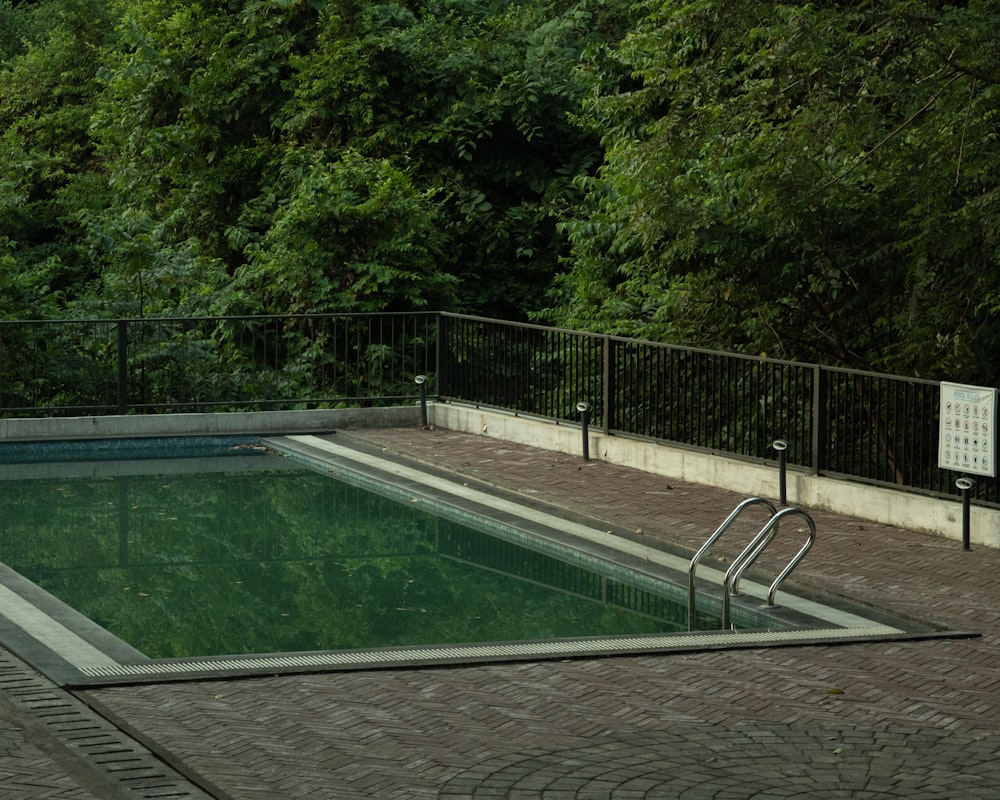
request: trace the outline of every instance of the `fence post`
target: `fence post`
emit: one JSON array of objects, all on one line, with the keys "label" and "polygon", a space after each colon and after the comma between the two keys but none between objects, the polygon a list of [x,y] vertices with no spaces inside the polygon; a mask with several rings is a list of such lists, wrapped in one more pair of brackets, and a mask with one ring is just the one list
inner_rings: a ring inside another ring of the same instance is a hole
[{"label": "fence post", "polygon": [[117,395],[118,413],[122,415],[127,414],[128,400],[128,370],[127,355],[128,341],[127,320],[121,319],[116,321],[117,331],[117,358],[118,362],[117,387]]},{"label": "fence post", "polygon": [[812,428],[811,434],[812,468],[814,474],[819,475],[825,467],[826,461],[826,449],[830,443],[826,439],[826,421],[828,397],[827,373],[819,364],[813,367],[813,389],[811,422]]},{"label": "fence post", "polygon": [[446,337],[448,327],[446,317],[439,311],[436,315],[436,326],[435,363],[434,367],[436,384],[436,397],[446,396],[449,390],[448,381]]},{"label": "fence post", "polygon": [[604,335],[603,340],[603,367],[601,400],[603,413],[603,434],[609,435],[616,409],[614,405],[615,387],[614,343],[610,335]]}]

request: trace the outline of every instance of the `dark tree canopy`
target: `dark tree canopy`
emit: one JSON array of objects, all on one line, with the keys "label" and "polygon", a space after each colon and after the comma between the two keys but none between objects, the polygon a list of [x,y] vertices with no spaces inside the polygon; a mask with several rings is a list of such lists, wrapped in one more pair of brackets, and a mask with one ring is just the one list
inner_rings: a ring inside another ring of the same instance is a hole
[{"label": "dark tree canopy", "polygon": [[145,1],[43,0],[31,10],[0,3],[0,18],[11,23],[2,45],[0,117],[5,132],[0,203],[4,256],[39,312],[127,314],[408,309],[427,306],[521,317],[538,308],[567,248],[556,227],[560,216],[580,199],[572,178],[600,163],[599,138],[572,123],[585,89],[576,67],[587,44],[615,28],[610,4],[453,2],[369,3],[274,0],[188,4]]},{"label": "dark tree canopy", "polygon": [[192,4],[154,0],[0,1],[0,316],[25,317],[442,309],[551,322],[605,332],[931,377],[998,382],[992,354],[1000,334],[998,91],[1000,76],[1000,13],[986,2],[727,3],[722,0],[527,0],[419,0],[367,3],[344,0],[213,0]]},{"label": "dark tree canopy", "polygon": [[961,7],[909,2],[808,4],[730,3],[719,1],[657,3],[620,45],[603,50],[594,62],[597,86],[586,116],[603,137],[606,157],[598,180],[586,180],[587,202],[566,228],[574,246],[571,269],[556,312],[564,323],[774,355],[922,375],[956,372],[996,381],[989,353],[997,337],[998,241],[997,99],[1000,74],[1000,17],[985,2]]}]

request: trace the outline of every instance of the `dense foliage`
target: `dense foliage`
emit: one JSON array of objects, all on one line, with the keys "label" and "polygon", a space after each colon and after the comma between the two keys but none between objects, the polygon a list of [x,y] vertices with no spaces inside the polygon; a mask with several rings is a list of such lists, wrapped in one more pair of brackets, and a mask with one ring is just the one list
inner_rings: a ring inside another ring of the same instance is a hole
[{"label": "dense foliage", "polygon": [[951,5],[923,0],[813,4],[682,0],[529,0],[513,3],[496,0],[263,0],[178,3],[167,0],[0,0],[0,318],[432,309],[465,311],[777,356],[926,376],[998,382],[991,354],[1000,339],[998,84],[1000,77],[1000,14],[983,0]]},{"label": "dense foliage", "polygon": [[566,247],[555,226],[562,212],[580,199],[571,178],[594,168],[600,157],[598,138],[571,123],[584,91],[575,68],[604,10],[550,2],[329,3],[264,0],[188,4],[145,1],[51,0],[35,4],[0,5],[5,27],[0,115],[4,136],[0,201],[7,316],[62,311],[93,314],[234,313],[442,308],[515,316],[537,307]]},{"label": "dense foliage", "polygon": [[599,179],[583,179],[589,195],[581,213],[565,225],[575,247],[561,319],[571,324],[830,363],[937,377],[949,373],[997,381],[990,353],[997,345],[997,293],[1000,288],[1000,207],[997,128],[1000,70],[1000,17],[989,2],[952,6],[931,2],[851,2],[819,4],[703,1],[657,3],[620,44],[599,52],[597,84],[585,117],[602,134],[607,156]]}]

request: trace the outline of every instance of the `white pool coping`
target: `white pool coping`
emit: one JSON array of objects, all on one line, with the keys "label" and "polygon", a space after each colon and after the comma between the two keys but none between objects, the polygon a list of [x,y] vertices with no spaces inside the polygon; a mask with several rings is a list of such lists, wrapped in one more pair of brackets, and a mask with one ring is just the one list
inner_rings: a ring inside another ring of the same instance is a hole
[{"label": "white pool coping", "polygon": [[[264,443],[280,451],[288,451],[287,443],[302,445],[325,453],[337,459],[356,463],[402,479],[424,485],[466,501],[490,508],[510,516],[546,526],[589,543],[611,548],[683,575],[688,573],[689,561],[655,548],[612,535],[606,530],[599,530],[538,509],[529,509],[518,503],[388,459],[337,444],[329,439],[311,435],[265,438]],[[782,591],[781,605],[838,628],[861,628],[884,627],[870,619]],[[743,593],[766,603],[769,587],[745,579],[739,584]],[[725,574],[708,566],[698,566],[698,575],[721,587]]]}]

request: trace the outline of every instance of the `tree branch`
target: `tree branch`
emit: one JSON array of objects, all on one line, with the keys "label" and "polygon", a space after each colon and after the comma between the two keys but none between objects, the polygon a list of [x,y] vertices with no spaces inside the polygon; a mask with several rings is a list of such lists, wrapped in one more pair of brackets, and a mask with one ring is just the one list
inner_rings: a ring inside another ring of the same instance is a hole
[{"label": "tree branch", "polygon": [[955,74],[922,106],[888,134],[866,153],[847,168],[819,186],[808,197],[814,197],[830,186],[840,181],[868,160],[890,141],[911,125],[914,121],[934,104],[948,86],[960,78],[963,74]]},{"label": "tree branch", "polygon": [[973,78],[971,87],[969,100],[967,105],[960,144],[954,185],[957,189],[960,181],[960,171],[963,158],[969,120],[971,109],[975,94],[977,83],[977,79]]}]

